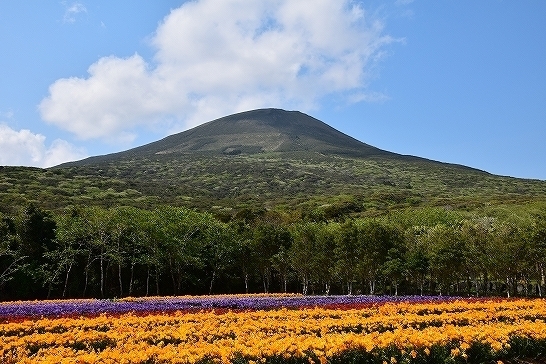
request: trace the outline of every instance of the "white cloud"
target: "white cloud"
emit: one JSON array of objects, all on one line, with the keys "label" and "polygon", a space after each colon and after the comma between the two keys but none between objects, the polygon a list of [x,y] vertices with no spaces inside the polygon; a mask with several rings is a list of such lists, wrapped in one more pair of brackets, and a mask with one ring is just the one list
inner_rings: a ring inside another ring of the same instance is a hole
[{"label": "white cloud", "polygon": [[57,139],[47,148],[45,142],[46,137],[40,134],[35,134],[28,130],[24,129],[17,131],[12,129],[6,125],[0,124],[0,165],[23,166],[50,167],[65,162],[81,159],[87,156],[84,151],[75,147],[69,143],[63,140]]},{"label": "white cloud", "polygon": [[[90,77],[86,79],[76,78],[60,79],[50,86],[50,96],[42,101],[39,107],[43,118],[83,138],[109,137],[115,134],[118,139],[121,131],[129,129],[134,126],[148,121],[166,110],[158,98],[160,90],[153,90],[154,81],[146,68],[147,66],[140,56],[136,55],[126,59],[111,57],[102,58],[89,68]],[[131,139],[131,136],[125,136],[124,139]]]},{"label": "white cloud", "polygon": [[44,120],[71,132],[83,139],[100,138],[114,140],[130,140],[135,127],[155,123],[166,123],[171,130],[181,130],[230,113],[261,107],[280,107],[306,111],[316,108],[321,99],[330,95],[341,95],[347,100],[375,100],[375,96],[366,97],[372,71],[385,45],[394,42],[392,38],[383,34],[383,23],[369,15],[358,2],[350,0],[317,0],[310,6],[306,0],[198,0],[185,3],[165,17],[150,41],[157,48],[153,62],[146,62],[138,53],[125,59],[113,56],[102,58],[89,67],[87,78],[61,78],[50,86],[48,95],[38,106]]},{"label": "white cloud", "polygon": [[66,23],[72,23],[76,22],[76,16],[81,13],[87,13],[87,9],[86,8],[82,3],[78,2],[74,2],[69,4],[65,1],[61,2],[61,4],[65,6],[65,12],[63,18],[63,22]]},{"label": "white cloud", "polygon": [[88,157],[88,155],[84,149],[76,147],[70,143],[64,140],[60,139],[55,139],[52,143],[46,150],[43,157],[43,161],[42,166],[49,167],[61,164],[66,162],[78,160]]}]

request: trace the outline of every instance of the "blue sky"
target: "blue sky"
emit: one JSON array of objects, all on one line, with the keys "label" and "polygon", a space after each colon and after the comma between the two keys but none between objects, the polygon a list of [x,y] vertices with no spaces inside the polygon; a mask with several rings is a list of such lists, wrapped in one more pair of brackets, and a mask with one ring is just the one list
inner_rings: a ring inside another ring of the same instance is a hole
[{"label": "blue sky", "polygon": [[469,166],[502,175],[546,180],[546,2],[541,0],[428,1],[418,0],[366,1],[323,0],[317,1],[275,0],[114,1],[68,1],[20,2],[0,1],[0,165],[51,166],[70,160],[125,150],[234,112],[264,107],[301,110],[366,143],[389,151]]}]

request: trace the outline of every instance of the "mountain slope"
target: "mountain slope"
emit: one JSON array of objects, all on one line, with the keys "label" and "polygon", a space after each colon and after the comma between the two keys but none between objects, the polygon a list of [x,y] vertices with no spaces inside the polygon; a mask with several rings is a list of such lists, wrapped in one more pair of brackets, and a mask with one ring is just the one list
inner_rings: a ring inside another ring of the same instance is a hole
[{"label": "mountain slope", "polygon": [[297,209],[304,211],[341,206],[355,213],[375,214],[399,208],[426,206],[445,206],[468,209],[491,205],[546,201],[546,182],[497,176],[472,168],[388,152],[363,143],[332,128],[323,122],[299,112],[274,109],[262,109],[227,116],[149,144],[126,151],[65,164],[46,170],[6,167],[0,170],[0,211],[8,211],[14,207],[32,203],[55,209],[70,205],[99,205],[103,206],[130,205],[147,208],[163,205],[184,206],[230,213],[246,208]]},{"label": "mountain slope", "polygon": [[321,121],[298,111],[288,111],[277,109],[260,109],[236,114],[217,119],[180,133],[169,136],[159,141],[123,152],[99,157],[93,157],[83,161],[65,164],[64,166],[71,166],[100,163],[109,159],[149,157],[153,155],[168,155],[205,153],[222,155],[254,154],[268,152],[305,152],[320,153],[328,155],[342,155],[356,157],[381,156],[396,158],[397,155],[366,144],[338,131]]},{"label": "mountain slope", "polygon": [[[367,145],[340,132],[320,121],[297,111],[286,111],[274,109],[262,109],[236,114],[212,121],[183,133],[166,138],[161,142],[153,144],[142,150],[155,150],[156,153],[165,153],[209,151],[231,154],[246,153],[251,154],[263,152],[312,151],[337,153],[373,154],[382,153],[378,149]],[[167,149],[157,151],[158,147]]]}]

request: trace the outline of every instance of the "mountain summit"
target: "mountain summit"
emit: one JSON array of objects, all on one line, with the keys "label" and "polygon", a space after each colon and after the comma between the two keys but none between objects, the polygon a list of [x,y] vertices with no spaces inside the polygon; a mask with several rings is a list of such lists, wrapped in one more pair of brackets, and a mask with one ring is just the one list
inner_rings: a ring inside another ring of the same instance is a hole
[{"label": "mountain summit", "polygon": [[139,150],[162,154],[192,152],[214,152],[226,154],[252,154],[264,152],[277,152],[310,151],[328,154],[348,154],[361,156],[387,153],[381,150],[361,142],[340,132],[321,121],[298,111],[288,111],[277,109],[259,109],[235,114],[211,121],[187,131],[167,137],[160,141],[144,146]]},{"label": "mountain summit", "polygon": [[68,165],[93,163],[108,160],[112,158],[132,158],[157,156],[161,155],[198,154],[202,153],[211,154],[236,155],[241,154],[254,154],[268,152],[311,152],[329,155],[339,155],[355,157],[364,157],[372,155],[393,156],[397,155],[366,144],[337,130],[317,119],[298,111],[288,111],[270,108],[243,112],[220,118],[206,123],[186,131],[169,136],[155,142],[123,152],[113,154],[106,156],[89,158],[83,161],[66,164]]}]

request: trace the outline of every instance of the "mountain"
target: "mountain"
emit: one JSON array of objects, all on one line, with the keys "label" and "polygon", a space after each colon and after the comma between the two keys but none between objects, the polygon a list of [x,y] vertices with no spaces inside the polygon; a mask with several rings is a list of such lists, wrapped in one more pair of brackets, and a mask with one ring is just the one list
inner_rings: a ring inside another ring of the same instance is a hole
[{"label": "mountain", "polygon": [[297,155],[301,158],[326,157],[339,157],[390,160],[398,160],[436,164],[478,171],[467,166],[447,164],[408,155],[402,155],[380,149],[360,141],[337,130],[325,123],[302,112],[270,108],[247,111],[227,116],[203,124],[186,131],[168,136],[158,141],[125,151],[101,156],[92,157],[79,161],[62,164],[58,167],[98,166],[113,162],[124,160],[155,159],[170,160],[178,158],[191,158],[197,156],[255,156],[274,155],[287,157]]},{"label": "mountain", "polygon": [[105,206],[126,205],[149,208],[161,205],[185,206],[220,213],[231,214],[242,209],[257,208],[306,211],[336,209],[355,214],[376,214],[399,208],[415,208],[421,206],[442,206],[453,208],[473,209],[482,206],[546,201],[546,182],[497,176],[473,168],[392,153],[361,142],[302,112],[273,109],[260,109],[227,116],[146,145],[121,152],[64,164],[47,170],[7,167],[0,170],[0,212],[28,203],[38,204],[51,209],[80,204]]},{"label": "mountain", "polygon": [[184,132],[169,136],[159,141],[155,142],[123,152],[106,156],[94,157],[78,162],[68,163],[62,166],[73,166],[91,164],[122,158],[138,158],[149,157],[153,155],[173,155],[202,153],[222,155],[254,154],[270,152],[306,152],[357,157],[384,156],[396,157],[397,155],[366,144],[338,131],[321,121],[298,111],[288,111],[277,109],[259,109],[235,114],[211,121]]}]

